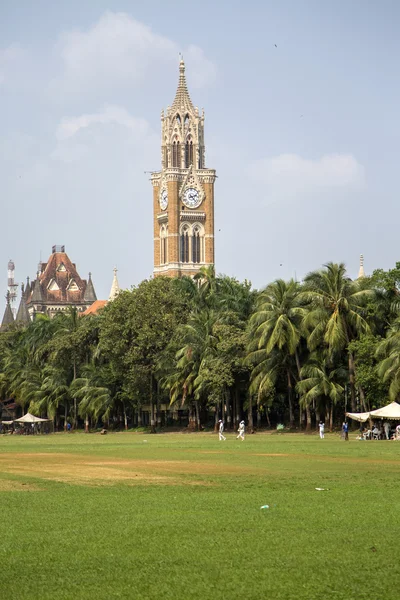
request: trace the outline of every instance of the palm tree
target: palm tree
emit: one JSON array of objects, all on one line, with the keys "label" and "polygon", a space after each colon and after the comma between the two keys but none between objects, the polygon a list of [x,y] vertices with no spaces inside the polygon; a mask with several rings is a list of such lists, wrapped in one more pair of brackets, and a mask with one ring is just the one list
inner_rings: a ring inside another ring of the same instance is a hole
[{"label": "palm tree", "polygon": [[204,373],[207,363],[217,355],[216,349],[217,341],[213,329],[218,318],[217,312],[204,309],[191,315],[189,322],[179,328],[176,339],[173,343],[179,340],[179,348],[176,353],[174,363],[170,364],[161,382],[162,386],[170,392],[171,406],[181,397],[181,406],[188,404],[191,413],[191,403],[195,402],[197,417],[197,424],[199,428],[199,411],[198,402],[205,394]]},{"label": "palm tree", "polygon": [[304,280],[305,289],[300,297],[309,303],[309,311],[305,318],[303,323],[308,332],[308,345],[311,351],[322,345],[326,347],[330,358],[345,351],[348,355],[349,374],[352,410],[356,411],[354,355],[349,348],[349,343],[361,334],[368,333],[370,328],[366,318],[366,302],[368,298],[374,296],[374,290],[365,288],[359,281],[352,281],[346,274],[345,264],[328,263],[323,270],[310,273]]},{"label": "palm tree", "polygon": [[83,372],[83,376],[74,380],[71,384],[71,392],[76,398],[80,400],[79,407],[79,415],[85,419],[85,432],[89,432],[89,418],[91,417],[96,421],[100,418],[105,422],[109,420],[113,406],[113,400],[110,389],[105,383],[102,368],[92,363],[84,367]]},{"label": "palm tree", "polygon": [[30,400],[29,411],[35,414],[44,415],[50,418],[56,418],[60,404],[64,406],[64,429],[66,429],[70,399],[70,391],[68,374],[65,369],[51,365],[46,365],[42,371],[42,379],[32,394],[27,394],[27,398]]},{"label": "palm tree", "polygon": [[[329,414],[329,423],[331,432],[333,425],[333,408],[343,395],[344,387],[338,382],[344,379],[346,374],[343,367],[333,368],[331,364],[325,359],[318,357],[312,357],[307,364],[304,365],[301,370],[302,378],[297,384],[296,388],[301,396],[300,403],[304,406],[309,406],[315,403],[325,402],[325,412]],[[326,406],[326,402],[330,400],[331,406]]]},{"label": "palm tree", "polygon": [[[301,369],[298,350],[301,339],[301,325],[306,313],[305,309],[300,300],[301,288],[300,284],[293,280],[286,282],[280,279],[272,283],[258,296],[256,310],[250,319],[249,328],[250,340],[248,362],[257,365],[252,374],[253,390],[255,385],[261,385],[260,391],[276,379],[274,374],[277,368],[274,357],[270,360],[271,355],[278,352],[281,359],[281,364],[285,364],[287,382],[290,426],[294,425],[294,415],[292,393],[294,385],[293,372],[290,366],[290,357],[294,357],[296,364],[298,377],[301,378]],[[270,364],[275,365],[271,372]]]},{"label": "palm tree", "polygon": [[377,367],[378,374],[386,384],[390,382],[389,391],[389,396],[392,401],[397,401],[400,393],[400,316],[391,325],[387,333],[387,337],[379,343],[376,353],[377,357],[380,361]]}]

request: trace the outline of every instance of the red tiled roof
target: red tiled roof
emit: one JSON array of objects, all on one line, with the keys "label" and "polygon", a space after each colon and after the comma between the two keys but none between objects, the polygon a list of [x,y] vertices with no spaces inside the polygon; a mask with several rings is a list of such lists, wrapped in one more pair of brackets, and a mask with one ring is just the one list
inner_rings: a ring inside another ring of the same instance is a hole
[{"label": "red tiled roof", "polygon": [[96,300],[93,304],[84,311],[81,315],[82,316],[93,314],[97,314],[99,310],[100,310],[105,307],[105,305],[109,302],[106,300]]}]

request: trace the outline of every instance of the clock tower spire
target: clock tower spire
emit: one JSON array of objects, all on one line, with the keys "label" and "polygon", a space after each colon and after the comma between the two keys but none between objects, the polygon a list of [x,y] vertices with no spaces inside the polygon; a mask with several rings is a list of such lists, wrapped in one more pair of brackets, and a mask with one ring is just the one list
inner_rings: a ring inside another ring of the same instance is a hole
[{"label": "clock tower spire", "polygon": [[154,276],[163,275],[172,276],[195,275],[201,267],[214,264],[214,184],[216,176],[215,170],[205,168],[204,121],[204,110],[200,116],[198,108],[193,105],[188,91],[185,74],[185,64],[182,58],[179,67],[179,79],[175,98],[171,106],[161,113],[161,171],[152,173],[154,224]]}]

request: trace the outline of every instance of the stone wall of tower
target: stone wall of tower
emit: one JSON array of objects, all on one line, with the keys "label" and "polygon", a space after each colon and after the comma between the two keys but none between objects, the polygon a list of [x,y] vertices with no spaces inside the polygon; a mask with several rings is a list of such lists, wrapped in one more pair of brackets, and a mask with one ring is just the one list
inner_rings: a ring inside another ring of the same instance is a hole
[{"label": "stone wall of tower", "polygon": [[158,222],[157,215],[160,211],[159,206],[159,196],[160,190],[159,185],[153,182],[153,214],[154,236],[153,235],[154,243],[154,266],[159,268],[160,264],[160,237],[159,239],[160,226]]},{"label": "stone wall of tower", "polygon": [[177,177],[172,178],[167,182],[168,196],[168,263],[179,263],[179,226],[180,216],[179,189]]},{"label": "stone wall of tower", "polygon": [[205,231],[205,262],[208,264],[215,264],[214,235],[214,183],[204,183],[205,195],[205,204],[204,211],[206,212]]}]

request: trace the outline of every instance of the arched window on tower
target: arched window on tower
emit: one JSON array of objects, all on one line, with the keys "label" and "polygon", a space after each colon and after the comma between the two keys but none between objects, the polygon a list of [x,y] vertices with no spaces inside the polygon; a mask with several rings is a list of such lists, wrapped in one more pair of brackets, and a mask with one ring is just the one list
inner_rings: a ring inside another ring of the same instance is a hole
[{"label": "arched window on tower", "polygon": [[193,143],[191,137],[189,136],[186,142],[185,147],[185,164],[186,168],[189,168],[193,163]]},{"label": "arched window on tower", "polygon": [[201,226],[196,224],[193,228],[192,237],[192,263],[198,264],[204,261],[204,251],[203,247],[204,239],[203,231]]},{"label": "arched window on tower", "polygon": [[176,121],[179,126],[181,125],[181,118],[178,112],[176,116]]},{"label": "arched window on tower", "polygon": [[163,225],[160,229],[160,264],[167,264],[168,262],[168,231],[167,226]]},{"label": "arched window on tower", "polygon": [[190,258],[189,247],[190,238],[189,235],[189,225],[183,225],[181,229],[180,242],[180,261],[183,263],[188,263]]},{"label": "arched window on tower", "polygon": [[189,127],[189,116],[190,115],[186,114],[184,122],[185,128]]},{"label": "arched window on tower", "polygon": [[172,147],[172,166],[175,167],[180,168],[181,166],[181,151],[180,142],[178,141],[174,141]]}]

